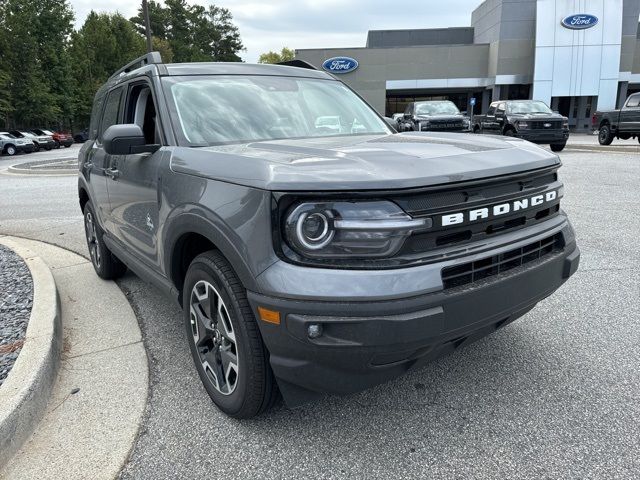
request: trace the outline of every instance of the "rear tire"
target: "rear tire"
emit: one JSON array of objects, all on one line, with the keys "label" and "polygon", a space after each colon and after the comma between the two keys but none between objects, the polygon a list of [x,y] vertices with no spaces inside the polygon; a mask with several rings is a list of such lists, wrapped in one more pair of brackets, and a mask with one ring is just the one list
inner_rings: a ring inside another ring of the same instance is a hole
[{"label": "rear tire", "polygon": [[183,293],[183,314],[188,343],[200,378],[209,396],[221,411],[233,418],[251,418],[271,408],[278,396],[278,391],[270,365],[267,350],[263,343],[253,312],[246,298],[246,291],[229,264],[218,251],[212,250],[196,257],[190,265],[185,278]]},{"label": "rear tire", "polygon": [[86,202],[84,209],[84,216],[85,234],[88,248],[93,266],[98,276],[106,280],[113,280],[118,278],[125,274],[127,270],[127,266],[117,258],[112,253],[105,244],[103,238],[104,233],[98,222],[91,202]]},{"label": "rear tire", "polygon": [[561,152],[566,146],[566,141],[565,143],[553,144],[550,145],[551,150],[554,152]]},{"label": "rear tire", "polygon": [[598,140],[600,145],[606,146],[610,145],[613,141],[613,135],[611,129],[609,125],[604,125],[600,127],[598,135]]}]

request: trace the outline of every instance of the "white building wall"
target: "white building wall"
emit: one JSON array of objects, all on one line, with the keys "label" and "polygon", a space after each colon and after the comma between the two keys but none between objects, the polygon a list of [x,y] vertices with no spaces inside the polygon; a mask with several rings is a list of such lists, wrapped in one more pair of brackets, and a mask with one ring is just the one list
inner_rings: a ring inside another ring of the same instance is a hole
[{"label": "white building wall", "polygon": [[[623,10],[623,0],[537,0],[535,63],[533,98],[551,104],[551,97],[572,96],[598,96],[598,109],[615,108],[620,68]],[[573,30],[565,28],[561,23],[562,19],[574,14],[588,14],[596,16],[599,20],[596,26],[583,30]]]}]

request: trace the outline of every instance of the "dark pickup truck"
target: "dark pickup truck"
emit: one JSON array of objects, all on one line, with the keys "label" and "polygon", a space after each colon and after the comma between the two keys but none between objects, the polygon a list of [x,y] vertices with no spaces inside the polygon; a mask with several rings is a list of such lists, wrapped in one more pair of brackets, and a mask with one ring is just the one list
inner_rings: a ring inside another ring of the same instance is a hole
[{"label": "dark pickup truck", "polygon": [[553,152],[560,152],[565,148],[569,135],[568,119],[559,114],[552,111],[544,102],[532,100],[514,100],[510,101],[498,101],[492,103],[486,115],[475,115],[473,133],[487,133],[521,138],[537,144],[548,144]]},{"label": "dark pickup truck", "polygon": [[422,101],[410,103],[406,108],[403,116],[397,120],[400,132],[411,131],[438,131],[461,132],[470,130],[470,121],[466,116],[462,114],[454,103],[450,101]]},{"label": "dark pickup truck", "polygon": [[598,129],[599,133],[598,137],[600,145],[610,145],[615,138],[626,140],[637,137],[640,143],[640,93],[629,96],[622,109],[602,111],[597,111],[593,116],[592,121],[594,129]]}]

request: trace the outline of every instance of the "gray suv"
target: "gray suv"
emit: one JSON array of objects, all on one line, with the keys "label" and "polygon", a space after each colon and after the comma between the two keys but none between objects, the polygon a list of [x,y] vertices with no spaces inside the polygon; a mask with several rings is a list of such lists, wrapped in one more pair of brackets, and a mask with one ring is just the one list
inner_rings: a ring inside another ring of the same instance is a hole
[{"label": "gray suv", "polygon": [[[200,378],[215,404],[230,417],[247,418],[269,409],[280,392],[288,406],[295,406],[325,394],[349,394],[374,386],[472,342],[516,320],[557,289],[577,270],[580,256],[573,230],[560,204],[565,190],[557,174],[561,163],[556,155],[522,140],[421,132],[396,134],[370,106],[332,75],[317,70],[287,66],[232,63],[163,64],[154,52],[117,71],[95,96],[89,136],[79,156],[79,197],[90,255],[97,274],[104,279],[118,278],[129,268],[181,304],[186,337]],[[320,119],[332,118],[330,126]]]},{"label": "gray suv", "polygon": [[33,152],[34,146],[32,142],[26,139],[18,138],[8,132],[0,132],[0,153],[12,156],[20,152],[29,153]]}]

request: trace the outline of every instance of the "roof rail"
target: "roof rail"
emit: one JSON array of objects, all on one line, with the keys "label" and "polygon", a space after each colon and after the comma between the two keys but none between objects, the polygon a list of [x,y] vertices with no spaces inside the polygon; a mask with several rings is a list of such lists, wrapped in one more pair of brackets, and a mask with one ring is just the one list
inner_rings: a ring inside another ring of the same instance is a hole
[{"label": "roof rail", "polygon": [[146,65],[155,64],[163,64],[160,52],[154,51],[146,54],[134,60],[118,70],[108,78],[111,79],[142,67]]},{"label": "roof rail", "polygon": [[314,70],[318,70],[315,66],[308,62],[301,60],[297,59],[292,60],[279,62],[277,62],[277,65],[291,66],[293,67],[304,68]]}]

